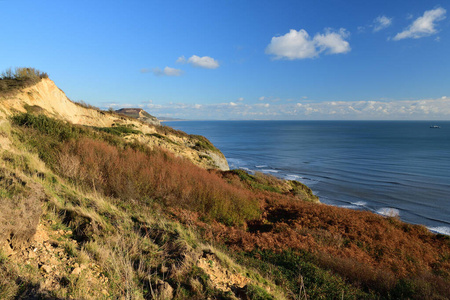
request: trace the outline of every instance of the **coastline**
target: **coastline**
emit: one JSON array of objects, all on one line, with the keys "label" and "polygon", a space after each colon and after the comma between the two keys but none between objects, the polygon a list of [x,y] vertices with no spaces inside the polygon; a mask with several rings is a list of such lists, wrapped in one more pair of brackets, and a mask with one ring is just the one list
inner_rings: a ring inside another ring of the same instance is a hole
[{"label": "coastline", "polygon": [[[445,196],[450,187],[446,182],[448,163],[445,158],[450,155],[448,151],[438,154],[439,148],[446,149],[440,144],[429,150],[430,146],[415,137],[422,130],[425,139],[435,136],[440,143],[440,135],[448,131],[449,125],[437,131],[430,131],[427,121],[409,122],[379,122],[303,121],[299,122],[205,121],[188,121],[169,125],[188,132],[204,135],[212,141],[226,156],[231,168],[255,171],[273,175],[279,178],[298,181],[308,186],[320,199],[321,203],[356,210],[365,210],[379,215],[398,216],[402,221],[412,224],[422,225],[435,233],[450,235],[450,224],[445,215]],[[387,139],[384,128],[399,131]],[[357,130],[358,138],[353,145],[349,141]],[[412,138],[417,150],[407,146]],[[334,134],[323,136],[323,128]],[[434,156],[422,155],[433,150]],[[416,161],[410,161],[411,157],[417,157]],[[328,144],[335,150],[327,149]],[[282,132],[274,134],[276,129]],[[357,152],[350,147],[357,147]],[[432,173],[442,170],[439,174]],[[300,131],[297,127],[305,128]],[[417,155],[410,152],[417,151]],[[405,139],[397,141],[400,137]]]},{"label": "coastline", "polygon": [[[276,169],[254,170],[249,169],[244,167],[239,169],[239,167],[236,169],[244,170],[250,174],[254,174],[258,172],[268,175],[272,175],[280,179],[288,181],[295,181],[299,182],[307,187],[311,190],[314,195],[318,197],[318,203],[353,210],[366,211],[385,217],[391,217],[400,218],[399,214],[399,210],[395,208],[382,208],[378,210],[375,210],[367,206],[367,203],[362,201],[356,202],[350,202],[350,205],[335,205],[321,201],[320,195],[318,196],[317,192],[306,183],[298,179],[290,179],[289,177],[294,175],[277,176],[278,172]],[[414,225],[424,226],[431,232],[435,234],[440,234],[450,236],[450,227],[444,226],[439,226],[433,227],[418,223],[402,221]],[[298,178],[300,178],[300,176],[295,175]]]}]

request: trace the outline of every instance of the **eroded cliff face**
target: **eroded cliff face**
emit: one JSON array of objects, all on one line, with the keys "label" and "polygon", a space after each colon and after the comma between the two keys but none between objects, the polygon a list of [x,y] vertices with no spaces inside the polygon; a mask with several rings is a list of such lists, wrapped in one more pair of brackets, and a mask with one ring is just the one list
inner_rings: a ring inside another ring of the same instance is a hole
[{"label": "eroded cliff face", "polygon": [[151,115],[144,110],[140,108],[124,108],[114,111],[119,114],[124,114],[122,115],[128,116],[153,125],[161,125],[159,120],[155,117]]},{"label": "eroded cliff face", "polygon": [[133,129],[134,133],[126,134],[125,138],[131,141],[136,140],[151,146],[159,146],[179,156],[185,157],[195,164],[204,168],[211,169],[211,168],[225,170],[229,169],[226,159],[222,153],[202,137],[187,134],[156,124],[152,124],[127,116],[117,114],[113,112],[107,112],[83,106],[73,102],[67,97],[63,91],[58,88],[52,80],[45,78],[35,85],[22,89],[13,95],[3,96],[0,95],[0,120],[19,112],[28,112],[42,114],[76,124],[95,127],[125,127]]}]

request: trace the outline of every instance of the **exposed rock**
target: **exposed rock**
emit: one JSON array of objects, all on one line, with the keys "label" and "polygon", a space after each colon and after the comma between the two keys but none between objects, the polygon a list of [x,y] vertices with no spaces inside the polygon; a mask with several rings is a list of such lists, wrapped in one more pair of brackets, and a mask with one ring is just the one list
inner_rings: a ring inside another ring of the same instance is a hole
[{"label": "exposed rock", "polygon": [[8,257],[16,254],[16,253],[11,247],[9,243],[5,242],[0,245],[0,249],[2,249],[4,254],[4,255]]},{"label": "exposed rock", "polygon": [[170,300],[173,299],[173,289],[170,285],[170,284],[164,281],[160,280],[158,280],[157,283],[157,289],[158,299],[166,300]]},{"label": "exposed rock", "polygon": [[42,265],[41,267],[41,271],[42,270],[46,273],[48,274],[51,273],[52,269],[52,267],[48,265]]},{"label": "exposed rock", "polygon": [[33,259],[34,257],[35,259],[37,255],[36,254],[34,251],[30,250],[28,253],[28,258]]},{"label": "exposed rock", "polygon": [[224,155],[220,152],[216,153],[217,152],[207,151],[207,153],[219,170],[225,171],[229,170],[229,166],[227,161]]},{"label": "exposed rock", "polygon": [[116,113],[122,114],[139,120],[153,125],[160,125],[160,121],[155,117],[151,115],[147,112],[144,110],[140,108],[121,108],[123,109],[116,110]]},{"label": "exposed rock", "polygon": [[220,261],[215,254],[209,251],[204,251],[202,257],[198,260],[197,265],[199,267],[208,275],[214,288],[224,291],[224,292],[231,291],[235,288],[243,288],[247,284],[251,282],[250,279],[236,272],[231,272],[226,268],[222,265]]},{"label": "exposed rock", "polygon": [[81,273],[82,269],[79,267],[75,267],[72,272],[71,274],[74,275],[79,275]]}]

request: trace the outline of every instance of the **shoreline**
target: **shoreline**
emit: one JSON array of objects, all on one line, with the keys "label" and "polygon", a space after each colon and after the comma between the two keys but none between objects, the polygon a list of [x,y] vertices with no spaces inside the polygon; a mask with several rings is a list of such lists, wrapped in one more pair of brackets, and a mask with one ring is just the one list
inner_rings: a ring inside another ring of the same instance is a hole
[{"label": "shoreline", "polygon": [[[424,224],[411,222],[406,221],[401,218],[399,209],[395,208],[387,207],[378,209],[373,209],[367,206],[366,201],[349,202],[349,205],[336,205],[329,203],[323,202],[320,197],[317,192],[306,183],[298,179],[290,179],[286,177],[291,177],[303,178],[298,175],[280,175],[279,170],[273,169],[253,170],[246,167],[237,167],[236,169],[242,170],[252,175],[258,172],[262,173],[266,175],[272,175],[280,179],[288,181],[296,181],[301,183],[308,187],[313,193],[313,194],[319,198],[319,203],[332,206],[353,210],[367,211],[372,213],[378,215],[385,217],[391,217],[398,218],[403,222],[414,225],[424,226],[429,231],[434,234],[439,234],[443,235],[450,236],[450,226],[428,226]],[[254,166],[257,167],[269,167],[266,165]]]},{"label": "shoreline", "polygon": [[[444,171],[448,166],[448,161],[444,159],[450,155],[447,147],[449,143],[441,137],[448,132],[447,127],[438,131],[432,131],[426,121],[398,122],[390,124],[384,121],[370,122],[319,122],[315,121],[299,122],[191,122],[169,123],[168,125],[187,132],[206,136],[224,153],[231,169],[240,169],[270,174],[282,179],[295,180],[309,187],[322,203],[329,205],[357,210],[364,210],[381,215],[396,215],[399,211],[399,217],[403,222],[425,226],[429,230],[435,233],[450,235],[450,228],[445,200],[445,196],[450,187],[447,180],[449,174]],[[430,151],[434,154],[424,156]]]}]

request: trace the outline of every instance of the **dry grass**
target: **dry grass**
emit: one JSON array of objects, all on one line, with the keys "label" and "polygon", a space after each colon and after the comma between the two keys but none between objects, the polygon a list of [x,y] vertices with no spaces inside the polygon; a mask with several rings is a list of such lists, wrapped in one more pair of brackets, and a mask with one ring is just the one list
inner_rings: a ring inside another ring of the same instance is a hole
[{"label": "dry grass", "polygon": [[25,180],[19,176],[4,169],[0,169],[0,239],[9,243],[12,248],[19,248],[26,244],[36,231],[39,219],[42,212],[41,207],[41,202],[44,197],[43,191],[35,185]]}]

